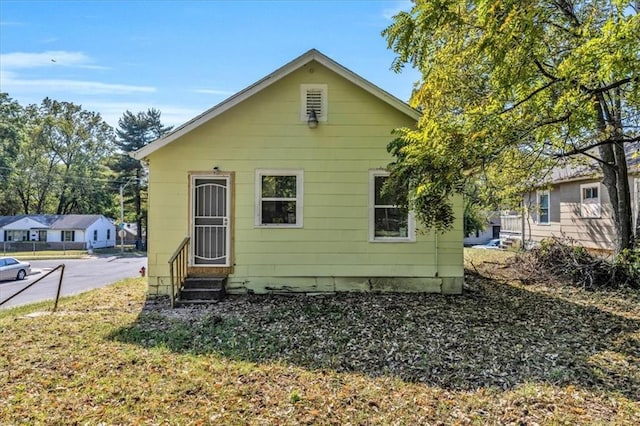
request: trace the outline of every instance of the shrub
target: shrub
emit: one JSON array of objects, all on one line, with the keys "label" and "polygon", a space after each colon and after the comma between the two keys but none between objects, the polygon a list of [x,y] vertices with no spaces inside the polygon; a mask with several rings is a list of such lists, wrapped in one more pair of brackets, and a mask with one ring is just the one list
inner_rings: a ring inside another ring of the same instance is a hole
[{"label": "shrub", "polygon": [[560,278],[568,279],[572,284],[589,289],[629,287],[640,288],[640,250],[626,250],[612,260],[608,260],[590,253],[585,247],[571,245],[566,242],[557,238],[544,239],[539,246],[521,255],[520,262],[524,264],[529,263],[538,271]]}]

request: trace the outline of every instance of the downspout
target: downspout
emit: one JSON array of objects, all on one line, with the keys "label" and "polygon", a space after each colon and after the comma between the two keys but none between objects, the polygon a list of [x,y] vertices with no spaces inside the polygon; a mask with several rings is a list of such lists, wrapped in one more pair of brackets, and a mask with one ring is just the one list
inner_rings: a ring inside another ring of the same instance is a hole
[{"label": "downspout", "polygon": [[526,216],[528,215],[528,211],[527,206],[525,199],[525,195],[523,195],[522,203],[521,224],[522,250],[526,252],[526,243],[525,235],[526,226],[525,228],[526,222]]},{"label": "downspout", "polygon": [[438,261],[438,236],[437,231],[434,227],[433,233],[434,231],[434,238],[435,258],[435,270],[434,277],[437,278],[439,274]]}]

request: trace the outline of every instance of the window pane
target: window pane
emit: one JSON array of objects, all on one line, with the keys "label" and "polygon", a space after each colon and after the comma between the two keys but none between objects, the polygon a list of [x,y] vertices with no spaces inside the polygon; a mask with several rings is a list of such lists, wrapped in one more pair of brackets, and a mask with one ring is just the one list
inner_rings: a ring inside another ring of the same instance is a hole
[{"label": "window pane", "polygon": [[380,194],[382,194],[382,188],[387,179],[387,176],[375,176],[374,180],[375,188],[375,205],[394,205],[394,203],[389,196],[384,197]]},{"label": "window pane", "polygon": [[540,223],[549,223],[549,213],[548,209],[541,209],[540,212]]},{"label": "window pane", "polygon": [[262,176],[262,197],[271,198],[296,198],[296,176]]},{"label": "window pane", "polygon": [[540,209],[548,209],[549,197],[549,195],[547,194],[541,194],[539,203],[540,205]]},{"label": "window pane", "polygon": [[296,201],[262,201],[262,224],[296,224]]},{"label": "window pane", "polygon": [[584,188],[583,200],[584,199],[594,199],[598,198],[598,188],[594,187],[590,188]]},{"label": "window pane", "polygon": [[375,228],[374,232],[375,237],[401,237],[405,238],[408,237],[408,231],[407,216],[402,214],[398,208],[375,208]]}]

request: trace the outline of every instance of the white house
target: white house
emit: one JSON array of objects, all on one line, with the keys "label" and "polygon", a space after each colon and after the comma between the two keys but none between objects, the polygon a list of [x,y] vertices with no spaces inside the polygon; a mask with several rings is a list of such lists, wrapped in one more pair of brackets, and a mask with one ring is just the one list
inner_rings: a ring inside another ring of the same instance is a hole
[{"label": "white house", "polygon": [[115,247],[116,233],[113,222],[102,215],[88,215],[72,214],[70,215],[32,215],[0,216],[0,242],[4,243],[4,248],[9,244],[16,246],[29,242],[44,245],[51,249],[81,249]]}]

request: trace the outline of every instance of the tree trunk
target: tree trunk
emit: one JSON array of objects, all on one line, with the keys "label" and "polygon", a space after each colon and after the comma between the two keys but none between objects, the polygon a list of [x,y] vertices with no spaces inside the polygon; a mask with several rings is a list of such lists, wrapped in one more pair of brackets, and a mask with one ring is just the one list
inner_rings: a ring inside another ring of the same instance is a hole
[{"label": "tree trunk", "polygon": [[[632,211],[628,171],[623,139],[621,109],[621,98],[620,93],[616,92],[612,104],[608,105],[603,96],[599,96],[595,99],[598,127],[602,135],[609,138],[610,142],[599,147],[600,156],[602,161],[603,181],[608,193],[612,207],[616,235],[615,242],[615,253],[619,254],[626,249],[634,248],[633,227],[633,215]],[[607,134],[607,124],[615,129],[613,134]]]},{"label": "tree trunk", "polygon": [[615,243],[615,253],[618,254],[623,250],[633,248],[633,217],[631,205],[630,190],[624,147],[620,144],[611,143],[600,147],[601,158],[605,163],[602,167],[604,177],[603,183],[607,190],[611,202],[616,234]]}]

